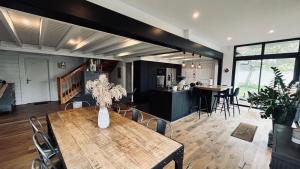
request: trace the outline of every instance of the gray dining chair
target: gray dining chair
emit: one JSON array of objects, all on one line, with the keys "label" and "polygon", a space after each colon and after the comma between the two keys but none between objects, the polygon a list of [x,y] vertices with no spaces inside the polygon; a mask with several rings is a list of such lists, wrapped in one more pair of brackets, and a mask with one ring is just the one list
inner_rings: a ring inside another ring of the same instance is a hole
[{"label": "gray dining chair", "polygon": [[44,162],[42,160],[38,159],[34,159],[32,162],[31,169],[48,169],[48,168]]},{"label": "gray dining chair", "polygon": [[46,166],[51,166],[51,168],[57,169],[57,167],[55,167],[59,165],[59,160],[57,156],[57,152],[58,153],[44,134],[43,132],[39,131],[37,131],[33,136],[33,143],[39,155],[40,159],[44,162]]},{"label": "gray dining chair", "polygon": [[[84,107],[84,105],[89,107],[90,105],[91,104],[87,101],[72,101],[74,102],[70,102],[65,105],[65,110],[71,109],[75,109]],[[71,106],[72,104],[72,108]]]},{"label": "gray dining chair", "polygon": [[41,123],[36,116],[31,116],[29,119],[29,121],[30,123],[34,134],[39,131],[41,132],[46,136],[49,141],[50,139],[46,131],[42,125]]},{"label": "gray dining chair", "polygon": [[130,110],[132,112],[132,118],[131,119],[137,122],[142,123],[143,121],[143,115],[141,111],[136,109],[137,108],[132,108],[129,110],[126,110],[123,115],[125,118],[127,114]]},{"label": "gray dining chair", "polygon": [[173,129],[171,124],[164,120],[159,118],[152,118],[150,119],[149,119],[146,126],[149,128],[150,128],[149,125],[151,121],[156,121],[156,127],[155,131],[163,135],[167,134],[166,133],[166,129],[168,125],[170,129],[171,134],[170,132],[170,137],[172,140],[173,136]]}]

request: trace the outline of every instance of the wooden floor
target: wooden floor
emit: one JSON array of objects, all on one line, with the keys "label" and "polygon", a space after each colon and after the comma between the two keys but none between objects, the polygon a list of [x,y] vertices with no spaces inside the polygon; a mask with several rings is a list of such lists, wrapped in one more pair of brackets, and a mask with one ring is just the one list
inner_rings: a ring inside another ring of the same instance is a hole
[{"label": "wooden floor", "polygon": [[[173,139],[184,144],[185,148],[184,163],[184,168],[190,163],[191,169],[237,169],[239,163],[244,159],[247,163],[244,169],[267,169],[270,161],[271,151],[267,146],[267,135],[271,128],[271,121],[260,119],[258,111],[253,110],[247,111],[247,108],[242,108],[241,115],[236,115],[236,117],[230,117],[225,121],[224,114],[214,113],[210,118],[204,113],[199,120],[198,115],[194,113],[184,118],[172,123],[174,131]],[[45,112],[63,109],[63,107],[55,103],[44,105],[29,105],[21,107],[23,110],[27,110],[27,113],[19,109],[18,113],[3,115],[0,116],[0,169],[26,169],[30,168],[31,162],[36,156],[35,150],[32,144],[32,132],[27,119],[31,115],[40,116],[41,121],[45,121]],[[252,143],[241,140],[230,135],[240,122],[244,122],[258,126],[254,139]],[[151,116],[145,114],[145,118],[144,125]],[[172,163],[165,168],[174,168]]]}]

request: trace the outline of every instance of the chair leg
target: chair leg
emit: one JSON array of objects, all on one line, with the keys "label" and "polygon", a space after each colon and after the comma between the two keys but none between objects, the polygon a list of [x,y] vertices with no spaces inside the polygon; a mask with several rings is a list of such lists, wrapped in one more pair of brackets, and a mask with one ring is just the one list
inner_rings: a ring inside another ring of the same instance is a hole
[{"label": "chair leg", "polygon": [[202,100],[200,96],[199,99],[198,107],[199,113],[199,118],[200,120],[201,108],[201,102]]},{"label": "chair leg", "polygon": [[225,120],[227,120],[226,113],[226,105],[224,104],[226,104],[224,100],[223,102],[222,109],[224,107]]},{"label": "chair leg", "polygon": [[211,110],[213,111],[214,109],[216,114],[217,105],[216,104],[216,99],[218,98],[214,98],[214,99]]},{"label": "chair leg", "polygon": [[204,96],[204,98],[206,106],[207,115],[210,116],[210,114],[207,100],[206,96]]},{"label": "chair leg", "polygon": [[224,105],[226,110],[227,107],[229,118],[230,116],[230,114],[229,107],[230,109],[228,99],[226,96],[224,99],[224,103],[226,103]]},{"label": "chair leg", "polygon": [[236,95],[236,100],[239,113],[240,115],[240,109],[237,96]]},{"label": "chair leg", "polygon": [[234,106],[235,108],[234,101],[234,97],[233,100],[233,105],[232,103],[233,111],[233,117],[235,117],[235,110]]}]

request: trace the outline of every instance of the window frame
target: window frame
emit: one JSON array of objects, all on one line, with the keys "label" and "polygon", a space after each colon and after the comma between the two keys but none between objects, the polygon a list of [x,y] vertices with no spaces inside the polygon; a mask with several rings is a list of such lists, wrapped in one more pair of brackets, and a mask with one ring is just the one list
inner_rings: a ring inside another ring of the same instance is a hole
[{"label": "window frame", "polygon": [[[265,59],[278,59],[291,58],[295,58],[295,62],[294,71],[293,80],[298,81],[299,81],[300,71],[300,37],[298,38],[286,39],[271,41],[262,42],[246,44],[239,45],[235,45],[233,51],[233,58],[231,82],[231,86],[233,86],[232,90],[236,89],[235,88],[234,84],[235,80],[236,68],[236,63],[237,61],[248,60],[261,60],[260,72],[259,79],[259,85],[258,90],[260,89],[261,71],[264,58]],[[294,41],[292,40],[299,40],[299,45],[298,52],[288,53],[267,54],[263,54],[265,53],[265,48],[266,44],[273,43],[290,41]],[[238,47],[251,46],[253,45],[262,45],[261,54],[259,55],[238,56],[236,56],[236,51]],[[248,107],[250,106],[242,105],[240,106],[244,106]]]}]

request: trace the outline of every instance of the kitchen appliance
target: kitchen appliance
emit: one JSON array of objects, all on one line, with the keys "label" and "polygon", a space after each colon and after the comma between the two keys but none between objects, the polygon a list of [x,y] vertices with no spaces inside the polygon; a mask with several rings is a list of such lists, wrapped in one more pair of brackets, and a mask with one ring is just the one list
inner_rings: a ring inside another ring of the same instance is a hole
[{"label": "kitchen appliance", "polygon": [[157,87],[160,88],[170,88],[172,87],[172,83],[176,82],[176,69],[174,68],[161,68],[157,70]]}]

